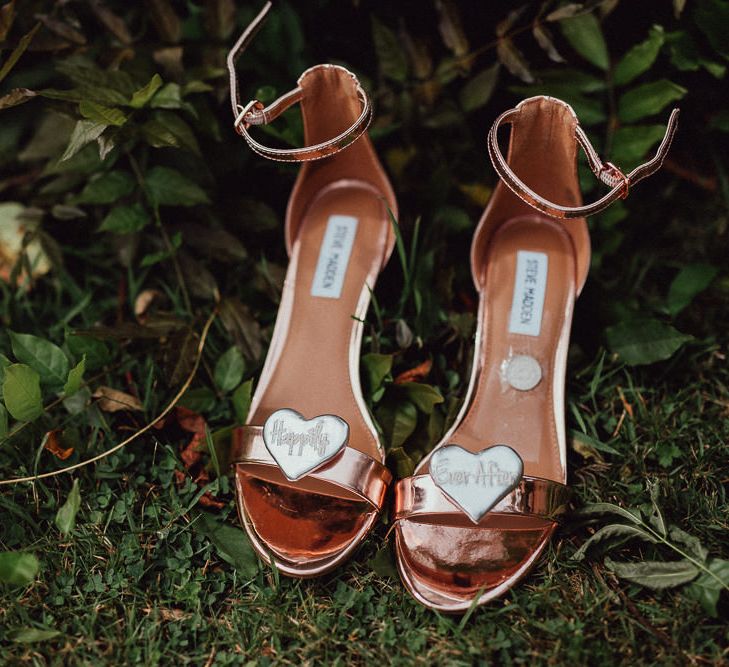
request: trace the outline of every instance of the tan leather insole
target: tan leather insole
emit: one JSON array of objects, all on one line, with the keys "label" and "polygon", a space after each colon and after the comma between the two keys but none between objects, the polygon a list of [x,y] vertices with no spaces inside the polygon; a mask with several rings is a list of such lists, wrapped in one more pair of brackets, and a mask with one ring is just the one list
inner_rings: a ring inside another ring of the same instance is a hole
[{"label": "tan leather insole", "polygon": [[[475,452],[497,444],[508,444],[522,456],[525,474],[565,482],[565,471],[560,459],[554,404],[554,370],[557,347],[565,326],[565,318],[570,317],[575,294],[575,266],[574,251],[569,236],[560,223],[537,217],[530,217],[509,221],[499,227],[489,243],[485,288],[484,331],[475,363],[479,363],[480,370],[466,416],[448,441]],[[539,336],[509,333],[509,323],[515,280],[518,250],[545,253],[548,258],[547,281]],[[504,378],[502,363],[513,355],[528,355],[538,360],[542,373],[541,382],[528,392],[515,389]]]},{"label": "tan leather insole", "polygon": [[[382,262],[390,223],[381,196],[363,183],[345,181],[330,186],[312,203],[299,227],[286,280],[293,281],[294,297],[289,312],[279,312],[278,318],[286,318],[288,327],[280,354],[272,373],[249,423],[260,426],[274,410],[286,407],[296,410],[307,419],[323,414],[334,414],[347,421],[350,428],[349,445],[381,461],[375,438],[366,423],[354,394],[353,383],[357,379],[350,377],[351,342],[354,327],[361,326],[353,319],[366,281],[373,283]],[[312,284],[324,236],[329,220],[332,215],[352,216],[358,220],[356,232],[339,299],[311,295]],[[355,363],[359,361],[359,350],[354,350]]]}]

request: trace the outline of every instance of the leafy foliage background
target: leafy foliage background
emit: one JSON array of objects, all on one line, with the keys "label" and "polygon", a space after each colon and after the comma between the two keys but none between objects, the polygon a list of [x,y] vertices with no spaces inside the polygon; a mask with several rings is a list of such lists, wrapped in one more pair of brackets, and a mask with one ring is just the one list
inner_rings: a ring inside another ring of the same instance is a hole
[{"label": "leafy foliage background", "polygon": [[[726,107],[729,7],[727,0],[561,3],[457,2],[280,2],[239,65],[243,99],[270,100],[289,89],[306,66],[339,61],[355,71],[377,102],[372,134],[400,197],[402,244],[378,283],[362,349],[364,387],[396,473],[407,475],[454,418],[468,378],[476,299],[467,265],[471,234],[495,182],[486,154],[485,135],[496,115],[529,94],[551,94],[572,104],[597,147],[626,171],[644,160],[661,138],[670,106],[682,107],[679,132],[663,172],[636,187],[630,198],[590,221],[594,261],[587,288],[577,304],[568,378],[571,480],[579,510],[539,570],[507,598],[459,624],[417,608],[395,582],[382,528],[350,567],[318,584],[285,581],[259,567],[234,523],[232,496],[224,471],[231,427],[243,421],[274,321],[286,262],[281,220],[297,169],[255,157],[232,129],[224,62],[228,47],[259,6],[229,0],[6,2],[0,5],[0,301],[3,403],[0,409],[0,476],[4,480],[58,470],[100,454],[152,421],[193,376],[177,410],[140,438],[93,466],[36,483],[0,486],[0,582],[0,652],[9,660],[49,660],[56,650],[69,661],[269,661],[411,659],[470,662],[476,654],[497,660],[714,661],[726,660],[727,565],[726,500],[729,379],[726,367],[729,281],[727,258],[729,112]],[[295,109],[274,125],[260,128],[267,141],[301,145],[301,123]],[[644,532],[599,525],[612,510],[596,500],[634,508],[620,517]],[[584,196],[598,196],[594,177],[582,166]],[[201,328],[213,311],[218,314],[199,354]]]}]

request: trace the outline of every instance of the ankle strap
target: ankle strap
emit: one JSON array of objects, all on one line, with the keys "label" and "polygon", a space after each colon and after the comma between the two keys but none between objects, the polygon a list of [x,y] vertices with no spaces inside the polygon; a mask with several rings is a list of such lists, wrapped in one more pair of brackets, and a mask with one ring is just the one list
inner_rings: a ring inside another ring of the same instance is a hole
[{"label": "ankle strap", "polygon": [[603,162],[580,126],[576,125],[575,138],[586,154],[590,168],[599,180],[612,188],[607,194],[593,203],[577,207],[561,206],[542,197],[529,188],[511,169],[501,152],[498,143],[498,128],[505,123],[511,123],[520,110],[519,106],[501,114],[492,125],[488,135],[488,150],[493,165],[498,175],[513,193],[533,208],[554,218],[561,219],[581,218],[598,212],[606,208],[618,199],[627,197],[629,189],[638,182],[656,172],[662,165],[670,146],[677,127],[679,109],[674,109],[670,115],[664,137],[654,157],[625,175],[618,167],[609,162]]},{"label": "ankle strap", "polygon": [[339,69],[352,77],[356,86],[356,92],[362,104],[362,109],[358,118],[344,131],[335,137],[314,145],[301,148],[288,149],[270,148],[256,141],[248,132],[248,127],[270,123],[292,105],[301,101],[304,93],[300,85],[282,96],[267,106],[255,99],[242,106],[240,102],[239,89],[235,66],[236,61],[245,50],[263,24],[272,4],[268,2],[243,32],[227,56],[227,64],[230,81],[230,95],[234,121],[234,127],[256,153],[271,160],[287,162],[299,162],[317,160],[334,154],[346,148],[359,138],[368,129],[372,116],[372,107],[368,96],[355,76],[343,67],[334,65],[324,66]]}]

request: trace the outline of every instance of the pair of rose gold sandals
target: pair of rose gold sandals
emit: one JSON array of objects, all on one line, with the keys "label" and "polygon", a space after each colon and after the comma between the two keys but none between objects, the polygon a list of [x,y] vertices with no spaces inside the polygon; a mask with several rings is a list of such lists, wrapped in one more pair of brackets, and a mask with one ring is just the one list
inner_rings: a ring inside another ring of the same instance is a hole
[{"label": "pair of rose gold sandals", "polygon": [[[599,159],[568,104],[542,95],[528,99],[498,117],[488,135],[488,152],[500,179],[474,235],[471,253],[472,276],[480,297],[473,369],[463,406],[450,430],[410,477],[395,482],[390,517],[394,525],[397,565],[405,586],[418,601],[436,610],[459,613],[499,596],[524,576],[545,548],[568,501],[564,407],[564,379],[573,306],[589,272],[590,244],[585,217],[626,196],[630,187],[660,168],[676,128],[677,111],[672,112],[665,136],[654,158],[627,174]],[[240,103],[234,64],[270,10],[269,2],[243,34],[228,56],[235,127],[256,153],[274,160],[303,162],[287,208],[285,234],[290,261],[270,347],[245,425],[235,431],[232,456],[240,518],[259,557],[290,576],[311,577],[328,572],[346,560],[374,526],[392,480],[378,433],[359,388],[359,352],[370,293],[396,242],[389,212],[397,217],[396,197],[366,133],[372,114],[369,98],[354,75],[339,65],[316,65],[302,74],[297,87],[267,107],[255,100],[244,106]],[[306,147],[288,150],[268,148],[251,137],[250,127],[267,123],[297,101],[301,105]],[[611,190],[594,204],[582,205],[576,162],[578,144],[585,150],[590,168]],[[508,157],[502,156],[496,134],[503,124],[511,125]]]}]

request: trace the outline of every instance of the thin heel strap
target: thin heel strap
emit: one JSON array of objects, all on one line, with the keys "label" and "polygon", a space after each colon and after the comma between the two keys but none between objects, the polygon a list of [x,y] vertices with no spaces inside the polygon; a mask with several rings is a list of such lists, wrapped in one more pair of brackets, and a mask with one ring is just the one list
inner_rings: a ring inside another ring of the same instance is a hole
[{"label": "thin heel strap", "polygon": [[511,191],[530,206],[543,213],[557,219],[569,219],[586,217],[603,210],[618,199],[627,197],[630,187],[659,170],[668,152],[677,127],[679,109],[674,109],[670,115],[664,137],[654,157],[626,174],[610,162],[603,162],[580,126],[576,126],[575,139],[585,152],[590,168],[600,181],[612,188],[608,193],[593,203],[577,207],[564,206],[551,202],[533,191],[511,170],[498,145],[498,131],[501,125],[511,123],[521,110],[518,106],[501,114],[492,125],[488,135],[488,147],[490,159],[498,175]]},{"label": "thin heel strap", "polygon": [[238,81],[235,66],[237,60],[249,45],[263,24],[272,6],[272,2],[266,2],[263,8],[242,33],[228,54],[227,60],[230,82],[230,97],[236,131],[244,137],[251,149],[262,156],[275,161],[292,162],[302,162],[325,158],[346,148],[359,138],[368,129],[372,116],[372,107],[368,96],[355,76],[343,67],[332,65],[327,66],[340,70],[350,76],[354,80],[356,93],[360,100],[362,107],[360,115],[348,128],[338,135],[315,145],[292,149],[270,148],[256,141],[247,130],[252,126],[267,124],[271,122],[287,109],[303,99],[304,92],[300,85],[283,95],[267,106],[255,98],[244,105],[241,104]]}]

